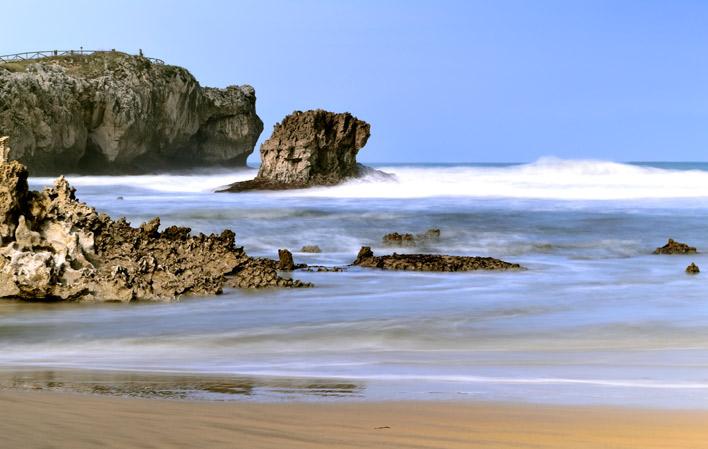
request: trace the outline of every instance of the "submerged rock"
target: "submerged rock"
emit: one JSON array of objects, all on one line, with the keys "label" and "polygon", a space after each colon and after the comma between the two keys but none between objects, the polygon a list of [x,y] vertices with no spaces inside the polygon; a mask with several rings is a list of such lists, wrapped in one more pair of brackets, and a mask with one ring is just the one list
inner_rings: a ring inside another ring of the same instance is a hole
[{"label": "submerged rock", "polygon": [[302,247],[300,251],[302,252],[309,253],[321,253],[321,250],[319,246],[315,245],[306,245]]},{"label": "submerged rock", "polygon": [[489,257],[479,257],[421,254],[396,254],[380,256],[375,256],[370,247],[362,247],[352,265],[364,267],[392,270],[451,272],[483,270],[520,270],[524,268],[518,264],[511,263]]},{"label": "submerged rock", "polygon": [[303,112],[297,111],[289,115],[280,123],[275,126],[273,133],[261,146],[261,165],[256,179],[234,183],[223,191],[236,192],[251,190],[274,190],[304,188],[315,186],[329,186],[337,184],[348,178],[359,176],[366,169],[356,162],[357,153],[366,143],[370,135],[370,125],[348,113],[334,113],[319,109]]},{"label": "submerged rock", "polygon": [[16,298],[30,300],[132,301],[137,300],[170,300],[185,295],[211,295],[220,293],[225,285],[244,287],[307,286],[301,282],[280,278],[273,266],[248,256],[241,247],[235,247],[235,234],[228,229],[217,235],[192,235],[189,228],[171,226],[160,232],[160,219],[155,218],[134,229],[125,219],[114,220],[75,198],[75,191],[62,176],[52,186],[39,192],[29,191],[27,183],[28,172],[26,167],[16,161],[0,161],[0,298]]},{"label": "submerged rock", "polygon": [[154,63],[146,58],[112,51],[83,55],[61,56],[29,61],[0,64],[0,135],[10,135],[13,143],[12,157],[30,168],[35,175],[57,175],[61,173],[105,173],[138,172],[215,165],[243,166],[264,128],[255,110],[255,91],[250,85],[230,86],[224,89],[203,88],[188,71],[180,67]]},{"label": "submerged rock", "polygon": [[689,274],[696,274],[700,273],[700,269],[699,268],[696,264],[692,262],[690,265],[688,265],[685,271]]},{"label": "submerged rock", "polygon": [[669,237],[667,244],[662,247],[657,248],[654,252],[654,254],[689,254],[697,252],[696,248],[688,245],[688,244],[675,241]]},{"label": "submerged rock", "polygon": [[383,238],[383,244],[389,246],[409,246],[407,247],[415,246],[419,244],[439,240],[441,234],[440,229],[428,229],[425,233],[414,235],[410,233],[400,234],[397,232],[386,234]]}]

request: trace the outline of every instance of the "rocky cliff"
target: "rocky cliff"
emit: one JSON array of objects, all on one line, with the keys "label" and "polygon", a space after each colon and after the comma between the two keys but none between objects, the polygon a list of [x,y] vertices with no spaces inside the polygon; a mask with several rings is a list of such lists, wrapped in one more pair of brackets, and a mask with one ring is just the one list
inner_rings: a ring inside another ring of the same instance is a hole
[{"label": "rocky cliff", "polygon": [[0,64],[0,135],[10,135],[13,143],[12,157],[29,167],[35,175],[70,173],[108,173],[137,172],[213,165],[226,166],[244,165],[264,127],[255,110],[255,90],[249,86],[232,86],[222,89],[201,87],[195,78],[184,68],[154,63],[145,58],[116,52],[101,52],[86,56],[64,56],[17,63]]},{"label": "rocky cliff", "polygon": [[360,175],[364,168],[356,162],[357,153],[366,143],[370,135],[370,125],[348,113],[335,113],[319,109],[304,112],[298,111],[286,116],[284,120],[276,125],[270,138],[263,143],[260,150],[261,158],[261,166],[255,179],[233,184],[224,191],[233,192],[258,189],[274,190],[333,185],[345,179]]}]

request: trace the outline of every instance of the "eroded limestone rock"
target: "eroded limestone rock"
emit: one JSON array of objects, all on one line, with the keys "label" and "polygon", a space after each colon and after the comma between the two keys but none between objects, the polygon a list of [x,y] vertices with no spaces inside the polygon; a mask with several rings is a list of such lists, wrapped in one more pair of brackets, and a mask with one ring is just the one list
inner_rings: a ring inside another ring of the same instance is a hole
[{"label": "eroded limestone rock", "polygon": [[34,175],[56,175],[63,173],[136,172],[215,165],[244,166],[263,129],[263,124],[255,110],[255,89],[247,85],[218,89],[202,87],[185,68],[153,63],[146,58],[113,51],[82,55],[64,56],[0,65],[0,135],[9,135],[14,143],[11,156],[29,167]]},{"label": "eroded limestone rock", "polygon": [[235,234],[228,229],[217,235],[192,235],[189,228],[171,226],[159,232],[160,218],[155,218],[134,229],[125,219],[114,220],[75,198],[75,191],[63,177],[58,178],[53,187],[37,192],[27,190],[27,168],[15,161],[0,164],[0,296],[31,300],[129,301],[138,300],[171,300],[184,295],[211,295],[220,293],[225,285],[249,288],[276,286],[285,287],[310,286],[301,282],[279,277],[273,260],[268,263],[249,257],[242,248],[235,246]]},{"label": "eroded limestone rock", "polygon": [[692,262],[690,265],[688,265],[685,271],[689,274],[696,274],[700,273],[700,269],[699,268],[696,264]]},{"label": "eroded limestone rock", "polygon": [[485,270],[519,270],[524,269],[519,264],[511,263],[489,257],[480,257],[458,256],[426,254],[396,254],[380,256],[375,256],[370,247],[362,247],[352,265],[371,268],[377,268],[390,270],[450,272]]},{"label": "eroded limestone rock", "polygon": [[260,150],[261,156],[261,166],[255,179],[232,184],[223,191],[236,192],[251,190],[274,190],[304,188],[315,186],[328,186],[337,184],[348,178],[356,177],[369,170],[356,162],[357,153],[366,143],[370,135],[370,125],[348,113],[335,113],[319,109],[303,112],[297,111],[289,115],[280,123],[276,125],[270,138],[263,143]]},{"label": "eroded limestone rock", "polygon": [[654,252],[654,254],[691,254],[697,252],[696,248],[688,245],[688,244],[675,241],[669,237],[667,244],[661,247],[657,248]]}]

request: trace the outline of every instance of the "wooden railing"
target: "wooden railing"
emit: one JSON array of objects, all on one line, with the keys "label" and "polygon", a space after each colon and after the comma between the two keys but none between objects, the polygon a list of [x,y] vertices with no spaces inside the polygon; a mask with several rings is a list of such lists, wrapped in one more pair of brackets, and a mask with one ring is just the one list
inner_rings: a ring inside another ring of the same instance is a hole
[{"label": "wooden railing", "polygon": [[[114,50],[85,50],[82,48],[79,50],[60,50],[38,51],[19,53],[4,55],[0,55],[0,63],[6,63],[26,61],[59,56],[76,56],[89,55],[94,53],[116,51]],[[150,62],[158,64],[164,64],[164,61],[160,59],[146,57]],[[139,56],[144,57],[141,50]]]}]

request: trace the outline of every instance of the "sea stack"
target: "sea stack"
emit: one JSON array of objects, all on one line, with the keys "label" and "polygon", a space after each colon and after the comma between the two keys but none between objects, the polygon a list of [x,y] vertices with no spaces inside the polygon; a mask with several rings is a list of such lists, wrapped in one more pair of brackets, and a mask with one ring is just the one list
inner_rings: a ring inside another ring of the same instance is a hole
[{"label": "sea stack", "polygon": [[256,179],[232,184],[223,191],[234,192],[253,190],[275,190],[305,188],[316,186],[329,186],[337,184],[348,178],[360,176],[365,168],[356,162],[357,152],[365,146],[370,135],[370,125],[348,113],[336,113],[319,109],[303,112],[297,111],[285,117],[281,123],[276,124],[270,138],[263,143],[260,149],[261,165]]},{"label": "sea stack", "polygon": [[249,85],[231,86],[221,89],[202,87],[186,69],[143,57],[111,51],[82,55],[57,56],[0,64],[0,134],[12,137],[13,150],[10,156],[28,167],[34,175],[55,175],[71,173],[104,174],[135,173],[207,166],[245,166],[246,159],[252,152],[264,126],[255,109],[255,90]]}]

